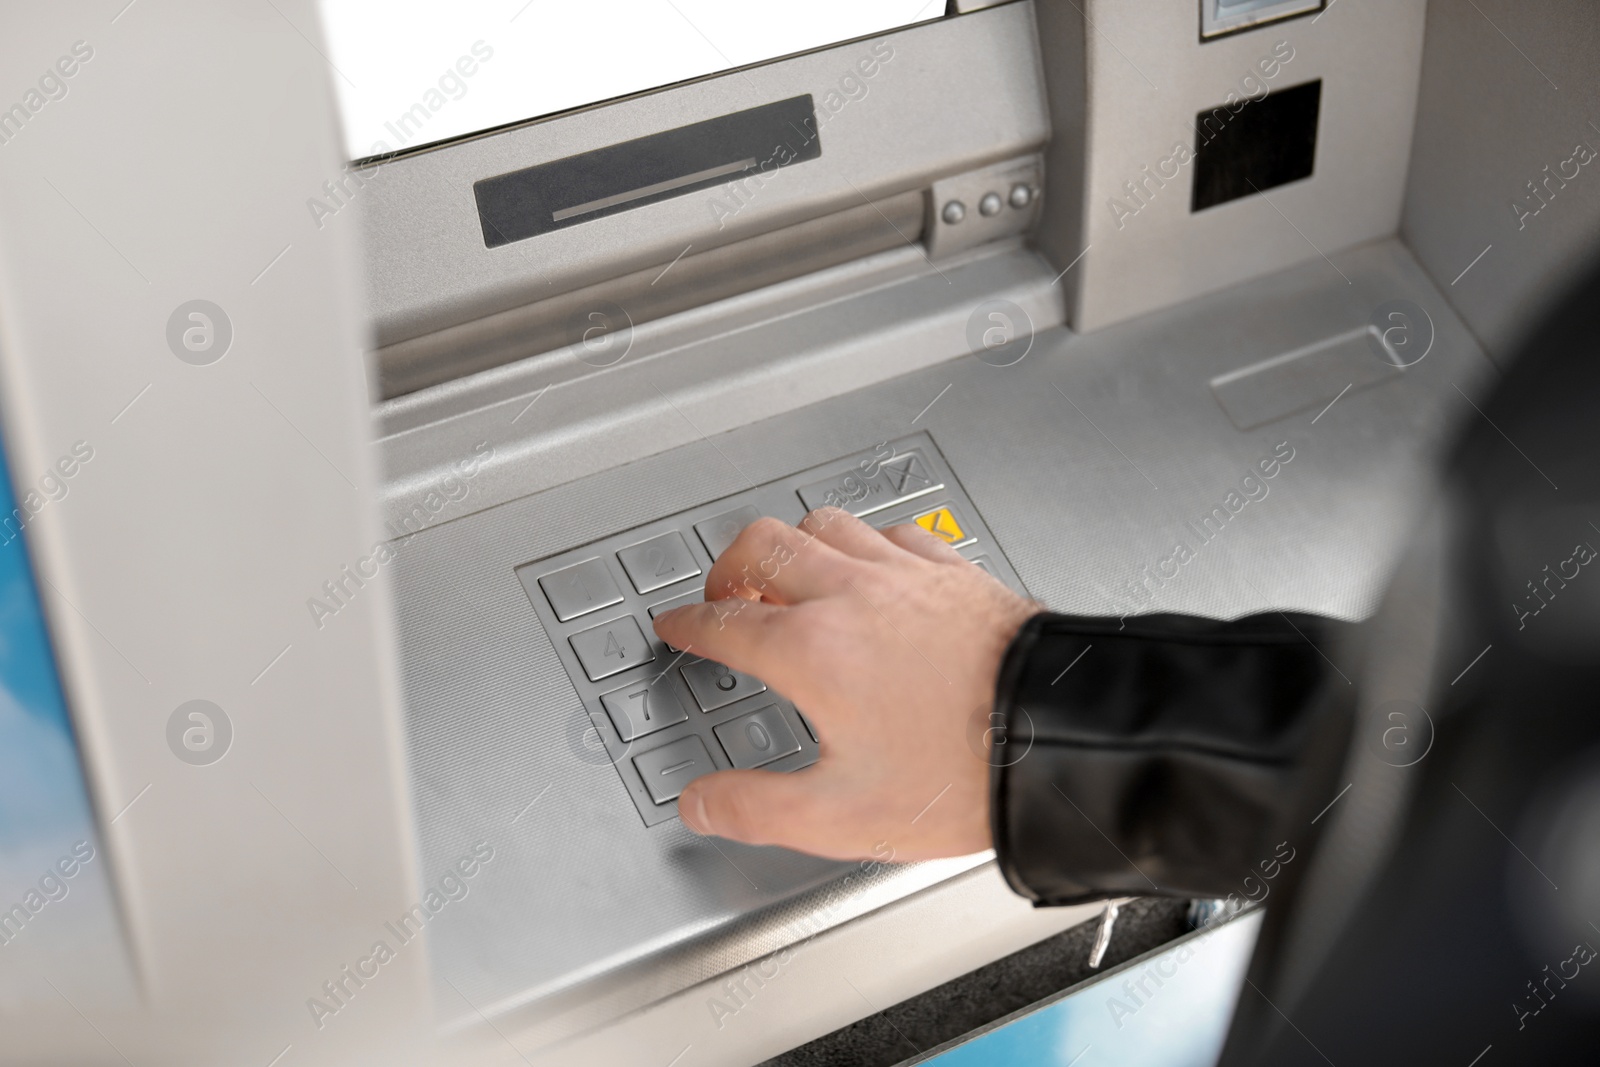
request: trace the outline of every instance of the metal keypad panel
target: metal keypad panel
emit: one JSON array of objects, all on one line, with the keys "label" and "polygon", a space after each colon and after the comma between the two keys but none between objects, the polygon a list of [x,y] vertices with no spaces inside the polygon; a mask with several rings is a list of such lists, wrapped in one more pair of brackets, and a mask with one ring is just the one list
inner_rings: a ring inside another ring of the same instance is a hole
[{"label": "metal keypad panel", "polygon": [[671,649],[655,635],[650,620],[665,610],[703,599],[705,574],[747,523],[767,515],[795,524],[809,510],[828,505],[844,508],[878,527],[915,522],[1021,593],[1022,586],[928,434],[921,433],[777,480],[516,569],[517,574],[628,793],[647,826],[675,817],[677,796],[699,775],[730,768],[792,771],[812,764],[819,754],[815,733],[794,704],[757,679],[685,650]]}]

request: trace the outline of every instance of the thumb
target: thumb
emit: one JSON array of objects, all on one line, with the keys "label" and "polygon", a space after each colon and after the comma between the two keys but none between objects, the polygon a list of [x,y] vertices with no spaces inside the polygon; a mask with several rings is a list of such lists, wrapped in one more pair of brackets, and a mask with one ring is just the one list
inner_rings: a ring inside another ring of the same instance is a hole
[{"label": "thumb", "polygon": [[755,770],[726,770],[703,776],[687,785],[677,801],[680,818],[691,829],[703,835],[713,835],[749,844],[797,847],[817,834],[815,814],[818,809],[818,776],[808,771],[782,772]]}]

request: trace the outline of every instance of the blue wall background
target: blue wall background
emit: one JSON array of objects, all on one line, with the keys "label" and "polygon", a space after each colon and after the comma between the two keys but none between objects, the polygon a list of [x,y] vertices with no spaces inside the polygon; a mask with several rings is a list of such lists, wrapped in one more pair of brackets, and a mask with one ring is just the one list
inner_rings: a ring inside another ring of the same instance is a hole
[{"label": "blue wall background", "polygon": [[[12,518],[0,531],[0,885],[5,884],[6,857],[28,851],[27,844],[45,839],[57,842],[76,833],[81,837],[91,831],[91,818],[75,743],[25,543],[25,533],[18,534],[18,507],[8,478],[0,477],[0,516]],[[0,450],[0,470],[4,470],[4,455]]]},{"label": "blue wall background", "polygon": [[[35,1003],[81,994],[96,998],[131,995],[135,987],[119,923],[110,870],[96,829],[73,730],[27,547],[27,509],[19,510],[0,445],[0,1017]],[[48,508],[70,507],[70,494],[47,503]]]}]

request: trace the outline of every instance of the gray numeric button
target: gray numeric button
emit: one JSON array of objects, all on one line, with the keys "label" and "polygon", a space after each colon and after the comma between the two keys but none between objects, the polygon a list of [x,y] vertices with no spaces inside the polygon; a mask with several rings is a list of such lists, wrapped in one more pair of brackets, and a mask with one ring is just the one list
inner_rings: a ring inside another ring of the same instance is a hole
[{"label": "gray numeric button", "polygon": [[774,704],[717,726],[714,731],[734,767],[738,769],[755,768],[801,750],[800,743],[784,718],[780,707]]},{"label": "gray numeric button", "polygon": [[710,712],[729,705],[746,697],[765,692],[767,688],[760,680],[713,661],[701,660],[683,667],[681,671],[696,701],[704,712]]},{"label": "gray numeric button", "polygon": [[538,582],[558,619],[564,622],[584,614],[622,602],[623,597],[602,560],[597,558],[588,560],[539,577]]},{"label": "gray numeric button", "polygon": [[685,593],[671,600],[650,606],[648,610],[649,615],[652,620],[666,612],[680,607],[703,602],[703,589],[697,589],[691,592]]},{"label": "gray numeric button", "polygon": [[634,757],[634,764],[652,799],[657,805],[666,803],[677,798],[689,782],[715,769],[708,751],[699,737],[690,736]]},{"label": "gray numeric button", "polygon": [[576,634],[570,638],[571,645],[590,681],[597,681],[633,667],[653,661],[654,656],[637,621],[629,615]]},{"label": "gray numeric button", "polygon": [[760,513],[754,506],[746,505],[695,524],[695,530],[713,560],[717,559],[731,544],[745,527],[760,517]]},{"label": "gray numeric button", "polygon": [[664,680],[658,680],[653,684],[647,681],[603,695],[602,703],[623,742],[630,742],[640,737],[686,720],[689,716],[677,697],[671,684]]},{"label": "gray numeric button", "polygon": [[[648,610],[650,618],[653,620],[663,613],[680,607],[703,602],[703,589],[695,589],[694,591],[680,595],[672,600],[651,606]],[[669,644],[663,645],[671,652],[676,653],[680,651]]]},{"label": "gray numeric button", "polygon": [[670,531],[618,552],[619,559],[638,592],[645,594],[702,573],[681,534],[675,531]]}]

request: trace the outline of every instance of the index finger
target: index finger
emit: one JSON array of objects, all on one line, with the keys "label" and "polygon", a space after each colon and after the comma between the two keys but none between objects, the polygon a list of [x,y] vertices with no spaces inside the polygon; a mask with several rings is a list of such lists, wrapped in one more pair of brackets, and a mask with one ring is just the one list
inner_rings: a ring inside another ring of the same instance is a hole
[{"label": "index finger", "polygon": [[756,676],[781,688],[778,676],[783,674],[783,642],[780,636],[785,614],[794,609],[738,597],[682,606],[652,620],[657,635],[673,647]]}]

